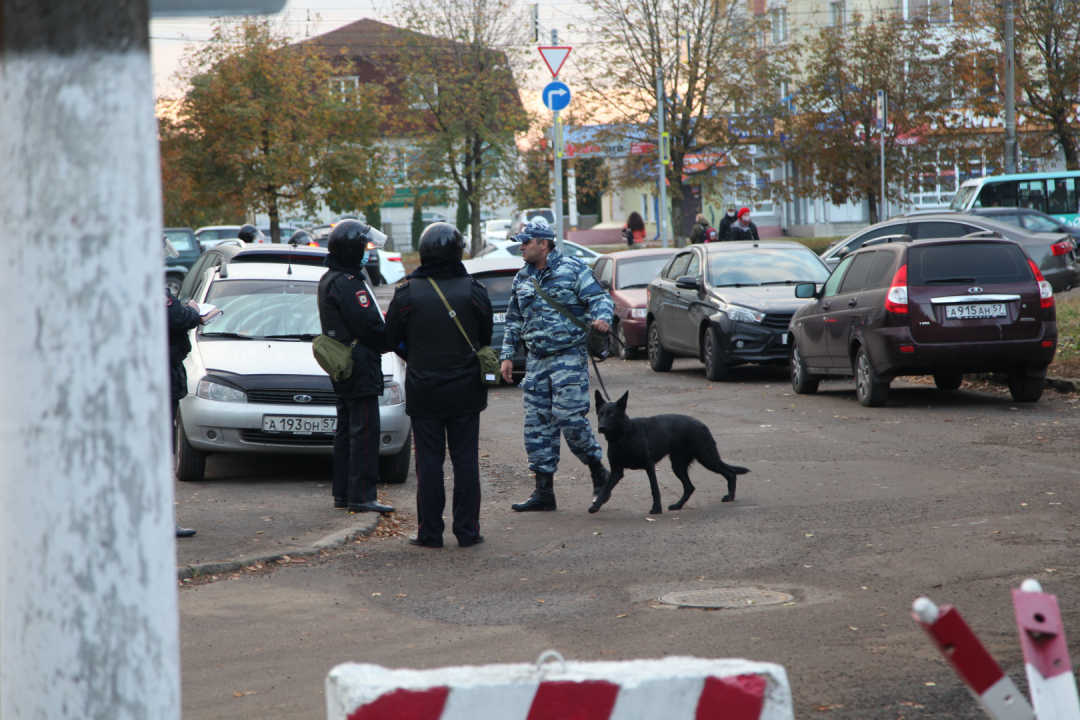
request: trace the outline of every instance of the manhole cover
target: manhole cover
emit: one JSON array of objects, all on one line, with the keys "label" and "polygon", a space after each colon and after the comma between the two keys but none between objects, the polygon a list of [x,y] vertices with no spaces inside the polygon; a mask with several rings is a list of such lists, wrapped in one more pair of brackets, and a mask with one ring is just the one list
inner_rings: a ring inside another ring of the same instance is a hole
[{"label": "manhole cover", "polygon": [[729,588],[673,593],[661,597],[659,602],[685,607],[708,608],[721,608],[730,609],[777,604],[794,601],[794,596],[777,591],[746,588]]}]

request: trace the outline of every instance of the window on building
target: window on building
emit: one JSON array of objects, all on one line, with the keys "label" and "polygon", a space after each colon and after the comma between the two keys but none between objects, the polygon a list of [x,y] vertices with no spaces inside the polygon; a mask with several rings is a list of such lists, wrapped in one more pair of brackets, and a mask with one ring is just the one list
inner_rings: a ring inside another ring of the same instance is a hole
[{"label": "window on building", "polygon": [[829,4],[829,12],[830,26],[837,27],[842,27],[845,22],[845,0],[838,0]]},{"label": "window on building", "polygon": [[787,8],[775,8],[770,11],[770,15],[772,38],[772,43],[775,45],[784,42],[788,39],[788,29]]},{"label": "window on building", "polygon": [[359,80],[358,76],[333,77],[330,81],[331,92],[343,103],[352,103],[357,101],[359,86]]}]

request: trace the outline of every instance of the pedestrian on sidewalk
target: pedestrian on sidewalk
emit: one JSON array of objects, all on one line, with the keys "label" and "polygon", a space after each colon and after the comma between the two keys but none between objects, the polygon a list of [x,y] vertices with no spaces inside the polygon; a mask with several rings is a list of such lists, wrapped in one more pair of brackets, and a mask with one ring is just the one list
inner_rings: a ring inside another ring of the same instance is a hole
[{"label": "pedestrian on sidewalk", "polygon": [[696,244],[708,242],[708,231],[711,229],[708,221],[703,214],[698,213],[695,219],[695,223],[689,235],[689,244]]},{"label": "pedestrian on sidewalk", "polygon": [[632,211],[629,216],[627,222],[622,231],[623,238],[629,248],[633,248],[634,244],[640,242],[644,241],[646,234],[646,229],[644,221],[641,215],[635,211]]},{"label": "pedestrian on sidewalk", "polygon": [[556,507],[553,482],[560,455],[560,433],[578,459],[589,467],[595,496],[606,483],[609,474],[602,461],[603,452],[593,433],[587,417],[590,405],[586,332],[564,316],[537,291],[538,287],[578,318],[600,332],[609,332],[613,313],[613,303],[610,296],[597,282],[589,267],[579,259],[564,255],[557,250],[554,233],[546,221],[526,224],[514,239],[519,242],[526,265],[514,278],[500,357],[502,376],[508,384],[512,383],[513,356],[518,342],[523,341],[527,349],[526,374],[522,384],[525,415],[524,438],[531,471],[535,473],[535,490],[526,502],[511,505],[515,511],[555,511]]},{"label": "pedestrian on sidewalk", "polygon": [[748,207],[744,207],[739,210],[736,222],[732,224],[729,234],[729,239],[733,241],[740,240],[760,240],[757,227],[750,219],[750,211]]},{"label": "pedestrian on sidewalk", "polygon": [[453,469],[452,530],[461,548],[485,542],[478,523],[481,497],[479,477],[479,415],[487,406],[487,386],[481,382],[481,372],[476,350],[491,343],[493,328],[492,306],[486,287],[469,275],[462,263],[464,238],[452,224],[439,222],[429,226],[422,232],[418,247],[421,265],[398,286],[386,316],[389,342],[406,361],[406,413],[411,417],[416,453],[418,531],[407,539],[413,545],[434,548],[443,547],[445,493],[443,467],[448,446]]},{"label": "pedestrian on sidewalk", "polygon": [[387,237],[382,233],[357,220],[345,220],[334,226],[327,244],[328,254],[324,262],[329,269],[319,281],[318,302],[322,334],[352,348],[353,371],[349,377],[332,381],[337,398],[337,425],[334,435],[332,489],[335,507],[355,512],[392,513],[395,508],[378,502],[377,495],[379,455],[380,420],[378,398],[385,391],[380,354],[389,350],[385,323],[363,269],[368,257],[369,244],[381,249]]},{"label": "pedestrian on sidewalk", "polygon": [[730,229],[733,223],[737,220],[735,204],[728,204],[725,215],[721,220],[719,226],[718,241],[725,241],[730,240]]}]

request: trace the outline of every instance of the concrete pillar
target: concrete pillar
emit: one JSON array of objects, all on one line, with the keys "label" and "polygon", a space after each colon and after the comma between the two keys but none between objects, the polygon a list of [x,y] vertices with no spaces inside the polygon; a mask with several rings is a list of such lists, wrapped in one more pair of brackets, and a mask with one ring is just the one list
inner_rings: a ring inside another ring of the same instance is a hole
[{"label": "concrete pillar", "polygon": [[179,718],[179,662],[165,300],[162,271],[161,191],[148,34],[148,0],[0,0],[0,227],[22,229],[16,240],[0,243],[0,369],[0,718],[174,720]]}]

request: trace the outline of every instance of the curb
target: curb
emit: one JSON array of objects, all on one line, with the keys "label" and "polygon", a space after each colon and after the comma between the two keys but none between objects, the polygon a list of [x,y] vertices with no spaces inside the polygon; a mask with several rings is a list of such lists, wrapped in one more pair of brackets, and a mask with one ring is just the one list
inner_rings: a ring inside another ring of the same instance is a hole
[{"label": "curb", "polygon": [[319,555],[322,551],[342,545],[358,537],[370,536],[378,526],[380,515],[373,513],[373,517],[362,524],[333,533],[314,543],[309,547],[227,561],[200,563],[177,567],[178,580],[190,579],[198,575],[215,575],[239,571],[248,566],[259,563],[264,564],[276,563],[287,557],[303,557]]},{"label": "curb", "polygon": [[[1080,379],[1061,378],[1046,376],[1046,387],[1055,390],[1059,392],[1070,393],[1080,392]],[[978,379],[984,381],[1006,386],[1009,384],[1007,378],[1004,374],[996,373],[980,373],[973,375]]]}]

